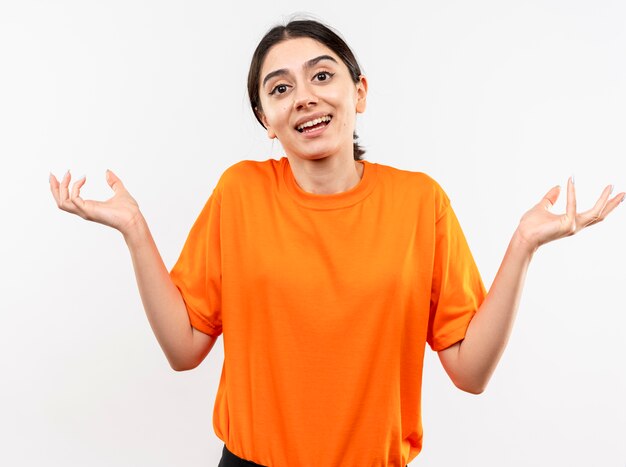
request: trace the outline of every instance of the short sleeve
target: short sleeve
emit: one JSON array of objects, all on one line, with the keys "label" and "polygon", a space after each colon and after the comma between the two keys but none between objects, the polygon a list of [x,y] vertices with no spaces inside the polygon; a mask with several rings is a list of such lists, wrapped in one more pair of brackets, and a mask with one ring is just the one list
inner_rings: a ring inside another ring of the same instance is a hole
[{"label": "short sleeve", "polygon": [[429,322],[427,340],[431,348],[435,351],[442,350],[463,339],[472,318],[483,301],[486,294],[479,272],[457,218],[445,195],[442,211],[436,221],[435,230],[436,234]]},{"label": "short sleeve", "polygon": [[191,325],[203,333],[216,337],[222,333],[221,306],[221,264],[220,231],[220,198],[217,188],[209,199],[192,227],[178,260],[170,272],[170,277],[181,293],[187,309]]}]

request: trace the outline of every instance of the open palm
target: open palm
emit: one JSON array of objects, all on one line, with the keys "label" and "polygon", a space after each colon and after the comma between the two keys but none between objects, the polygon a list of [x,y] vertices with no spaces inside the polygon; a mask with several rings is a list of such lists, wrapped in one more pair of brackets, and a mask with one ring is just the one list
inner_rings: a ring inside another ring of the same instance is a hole
[{"label": "open palm", "polygon": [[518,231],[524,241],[534,250],[544,244],[557,239],[572,235],[589,226],[604,220],[617,205],[624,200],[626,194],[622,192],[610,199],[613,188],[610,184],[606,187],[593,207],[585,212],[577,212],[575,186],[572,178],[569,178],[567,186],[567,195],[566,212],[562,214],[557,214],[550,212],[560,193],[560,187],[556,186],[549,191],[538,204],[524,214],[520,222]]},{"label": "open palm", "polygon": [[69,187],[71,177],[69,170],[59,182],[54,175],[50,174],[50,187],[54,198],[59,208],[63,210],[77,215],[85,219],[106,225],[115,228],[124,234],[131,226],[142,217],[137,203],[124,186],[119,178],[108,169],[106,175],[107,182],[114,192],[113,196],[105,201],[85,200],[80,197],[80,190],[86,181],[86,176],[75,181],[70,192]]}]

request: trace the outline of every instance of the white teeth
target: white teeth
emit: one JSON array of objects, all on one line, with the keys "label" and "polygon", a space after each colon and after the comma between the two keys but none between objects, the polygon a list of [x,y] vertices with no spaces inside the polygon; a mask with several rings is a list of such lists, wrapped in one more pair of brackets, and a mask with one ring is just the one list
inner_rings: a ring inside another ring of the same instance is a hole
[{"label": "white teeth", "polygon": [[321,117],[304,123],[298,126],[297,129],[301,131],[305,128],[311,127],[323,122],[329,122],[332,118],[328,115]]}]

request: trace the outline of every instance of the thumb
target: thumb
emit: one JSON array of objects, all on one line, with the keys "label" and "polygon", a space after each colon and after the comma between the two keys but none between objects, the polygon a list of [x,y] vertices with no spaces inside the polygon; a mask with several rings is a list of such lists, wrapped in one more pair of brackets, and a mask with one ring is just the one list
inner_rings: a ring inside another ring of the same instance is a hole
[{"label": "thumb", "polygon": [[123,189],[124,187],[121,181],[112,171],[107,169],[106,174],[106,178],[107,182],[109,185],[113,190],[115,193],[119,188]]},{"label": "thumb", "polygon": [[560,193],[560,186],[557,185],[549,190],[540,202],[541,205],[546,209],[550,209],[554,205],[558,198]]}]

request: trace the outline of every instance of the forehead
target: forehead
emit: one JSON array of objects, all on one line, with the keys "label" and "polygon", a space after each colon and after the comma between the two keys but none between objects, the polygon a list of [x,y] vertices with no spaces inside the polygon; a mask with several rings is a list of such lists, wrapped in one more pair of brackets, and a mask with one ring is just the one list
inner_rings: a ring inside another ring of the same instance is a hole
[{"label": "forehead", "polygon": [[271,47],[268,52],[264,60],[261,70],[261,77],[274,70],[283,69],[295,70],[302,68],[305,62],[321,55],[328,55],[334,58],[340,65],[344,62],[329,48],[323,44],[311,38],[292,38],[281,42]]}]

